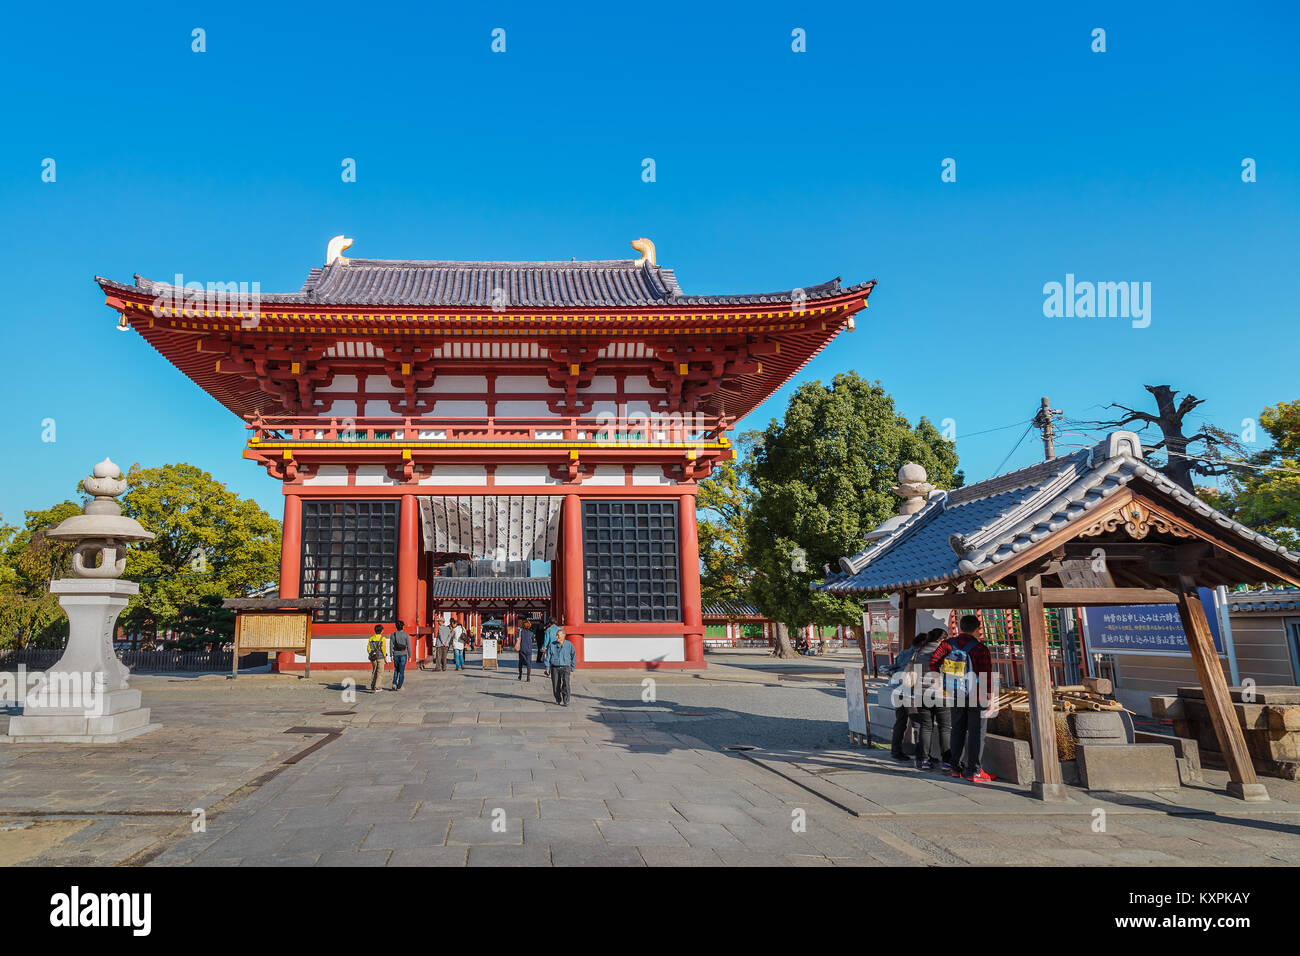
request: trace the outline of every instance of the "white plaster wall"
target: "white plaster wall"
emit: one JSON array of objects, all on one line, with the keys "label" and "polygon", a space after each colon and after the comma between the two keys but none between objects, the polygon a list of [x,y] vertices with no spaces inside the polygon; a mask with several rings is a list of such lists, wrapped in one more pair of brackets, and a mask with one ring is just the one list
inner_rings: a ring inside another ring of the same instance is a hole
[{"label": "white plaster wall", "polygon": [[394,485],[399,483],[388,476],[386,469],[383,465],[359,465],[356,470],[355,485],[360,486]]},{"label": "white plaster wall", "polygon": [[317,469],[316,475],[303,481],[303,486],[340,486],[347,485],[348,481],[347,468],[343,465],[320,465]]},{"label": "white plaster wall", "polygon": [[544,393],[552,390],[545,376],[507,376],[503,375],[497,377],[495,381],[495,390],[497,394],[516,393]]},{"label": "white plaster wall", "polygon": [[617,388],[617,379],[613,376],[606,376],[598,375],[593,377],[591,384],[578,390],[578,394],[597,393],[614,393]]},{"label": "white plaster wall", "polygon": [[[354,662],[368,666],[367,649],[368,637],[343,637],[313,636],[311,643],[311,655],[313,663],[350,663]],[[305,663],[305,657],[300,654],[294,654],[295,663]]]},{"label": "white plaster wall", "polygon": [[543,465],[513,464],[503,464],[497,466],[494,475],[495,485],[527,485],[560,484],[561,482],[551,476],[547,467]]},{"label": "white plaster wall", "polygon": [[483,466],[461,465],[437,465],[432,468],[432,473],[419,481],[419,485],[487,485],[487,471]]},{"label": "white plaster wall", "polygon": [[608,637],[596,636],[585,636],[583,644],[585,660],[591,662],[614,661],[622,662],[641,661],[684,661],[684,636],[664,635],[621,635]]},{"label": "white plaster wall", "polygon": [[327,386],[322,386],[317,389],[317,393],[342,392],[356,392],[359,390],[358,379],[356,375],[336,375],[331,383]]},{"label": "white plaster wall", "polygon": [[487,417],[487,402],[438,400],[434,403],[433,416],[472,418],[482,418]]},{"label": "white plaster wall", "polygon": [[597,465],[592,475],[585,479],[583,483],[588,485],[619,486],[625,484],[625,473],[622,465]]},{"label": "white plaster wall", "polygon": [[450,393],[487,393],[487,376],[467,376],[447,375],[435,377],[432,388],[433,392],[441,394]]},{"label": "white plaster wall", "polygon": [[496,417],[546,418],[557,417],[550,410],[545,401],[531,401],[505,400],[496,402],[495,413]]},{"label": "white plaster wall", "polygon": [[638,465],[633,469],[632,485],[649,486],[671,486],[677,483],[673,480],[665,477],[662,467],[649,465]]}]

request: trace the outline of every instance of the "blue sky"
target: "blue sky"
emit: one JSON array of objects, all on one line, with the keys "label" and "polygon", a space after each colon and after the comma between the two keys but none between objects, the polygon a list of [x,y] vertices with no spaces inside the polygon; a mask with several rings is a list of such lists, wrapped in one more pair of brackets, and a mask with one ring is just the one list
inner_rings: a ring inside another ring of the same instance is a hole
[{"label": "blue sky", "polygon": [[[1233,432],[1268,404],[1299,397],[1300,141],[1299,17],[1293,4],[1099,4],[949,5],[811,4],[413,4],[405,7],[311,4],[18,5],[7,12],[0,53],[6,120],[0,139],[3,395],[2,521],[59,500],[106,454],[122,465],[191,461],[280,516],[279,486],[241,456],[243,425],[132,334],[118,334],[92,275],[260,282],[264,292],[296,290],[335,234],[354,236],[353,256],[385,258],[633,258],[628,240],[649,235],[687,292],[749,292],[809,285],[840,274],[846,282],[879,279],[870,309],[800,376],[827,380],[844,368],[882,380],[908,418],[954,419],[962,467],[973,480],[1041,457],[1034,433],[1007,459],[1043,394],[1074,418],[1097,418],[1108,401],[1150,407],[1143,384],[1169,384],[1207,399],[1199,413]],[[1151,325],[1136,329],[1128,319],[1044,317],[1044,283],[1077,280],[1151,282]],[[753,429],[784,409],[787,388],[741,424]],[[357,160],[357,183],[341,182],[342,158]],[[491,30],[506,29],[506,53],[491,53]],[[956,159],[957,182],[941,183],[941,161]],[[193,28],[206,30],[207,52],[191,52]],[[807,53],[791,52],[793,29],[806,30]],[[1257,182],[1242,183],[1243,158],[1257,161]],[[1106,29],[1106,53],[1091,52],[1093,29]],[[655,159],[657,182],[641,181],[643,158]],[[56,160],[56,182],[41,182],[44,158]],[[42,442],[43,420],[53,418],[56,441]]]}]

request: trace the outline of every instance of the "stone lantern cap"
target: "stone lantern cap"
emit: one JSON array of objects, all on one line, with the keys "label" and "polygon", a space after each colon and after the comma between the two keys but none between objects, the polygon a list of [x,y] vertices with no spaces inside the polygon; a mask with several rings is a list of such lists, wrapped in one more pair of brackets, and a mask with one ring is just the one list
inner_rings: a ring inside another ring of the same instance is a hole
[{"label": "stone lantern cap", "polygon": [[82,514],[71,516],[46,533],[49,538],[64,540],[110,540],[122,542],[151,541],[156,536],[142,527],[136,520],[122,515],[121,507],[115,499],[126,490],[126,482],[120,478],[121,469],[107,458],[95,466],[90,476],[82,481],[83,489],[94,498],[85,507]]}]

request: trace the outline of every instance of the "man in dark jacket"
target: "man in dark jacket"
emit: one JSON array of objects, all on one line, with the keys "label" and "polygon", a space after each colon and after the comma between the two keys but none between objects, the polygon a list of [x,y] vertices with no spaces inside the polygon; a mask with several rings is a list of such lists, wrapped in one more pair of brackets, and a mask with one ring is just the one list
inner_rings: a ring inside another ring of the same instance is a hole
[{"label": "man in dark jacket", "polygon": [[532,665],[531,660],[535,647],[535,640],[530,621],[525,620],[521,623],[518,633],[517,655],[518,659],[518,680],[525,680],[524,674],[527,669],[527,682],[531,682],[531,673]]},{"label": "man in dark jacket", "polygon": [[974,615],[964,615],[960,622],[960,632],[956,637],[941,641],[930,659],[929,670],[942,676],[945,694],[952,701],[951,775],[979,783],[987,783],[994,779],[981,768],[986,718],[982,712],[989,702],[986,698],[992,689],[992,664],[988,648],[977,636],[981,621]]},{"label": "man in dark jacket", "polygon": [[392,691],[399,691],[404,683],[404,677],[407,660],[410,652],[410,637],[404,630],[404,621],[395,621],[396,628],[390,639],[391,652],[394,665],[394,670],[392,686]]}]

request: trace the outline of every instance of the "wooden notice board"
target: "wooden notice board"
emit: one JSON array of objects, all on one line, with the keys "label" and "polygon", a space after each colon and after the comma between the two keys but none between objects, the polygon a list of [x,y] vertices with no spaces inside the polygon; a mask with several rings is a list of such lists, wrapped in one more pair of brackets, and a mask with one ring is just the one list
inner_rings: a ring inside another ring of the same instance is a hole
[{"label": "wooden notice board", "polygon": [[497,641],[495,638],[484,638],[482,641],[482,667],[487,668],[498,668]]},{"label": "wooden notice board", "polygon": [[268,611],[243,611],[237,614],[235,622],[234,649],[232,665],[232,677],[237,677],[239,656],[244,653],[257,652],[277,653],[290,652],[303,654],[306,659],[304,677],[310,677],[311,611],[287,610]]}]

